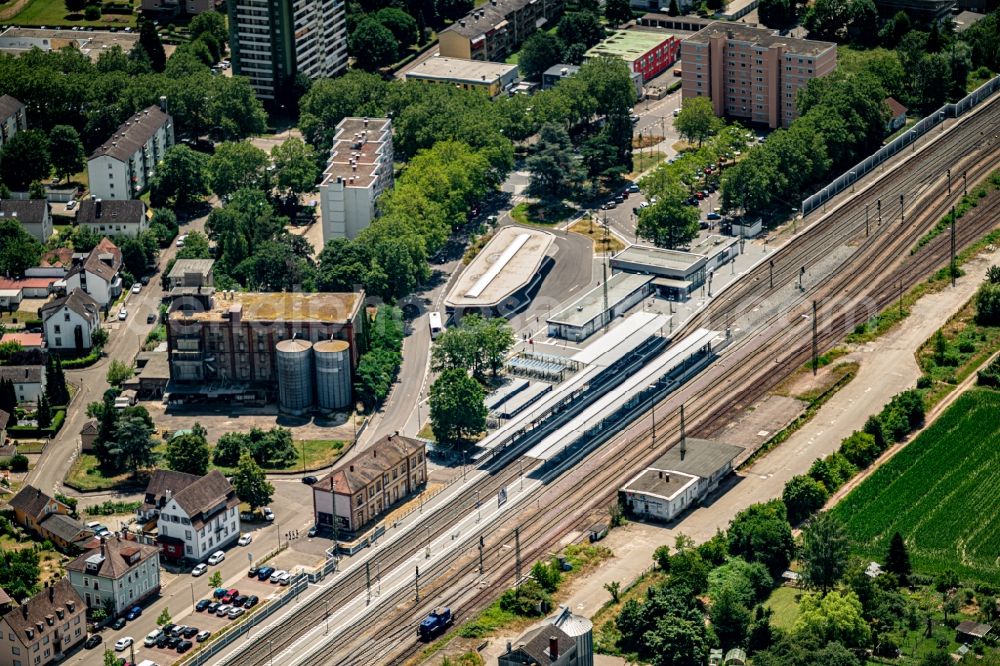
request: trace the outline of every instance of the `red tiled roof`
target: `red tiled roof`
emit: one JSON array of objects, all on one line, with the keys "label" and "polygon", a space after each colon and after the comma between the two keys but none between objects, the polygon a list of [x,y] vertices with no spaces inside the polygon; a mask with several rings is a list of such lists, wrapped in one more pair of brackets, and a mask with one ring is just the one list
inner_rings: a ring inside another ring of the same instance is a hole
[{"label": "red tiled roof", "polygon": [[43,342],[43,337],[41,333],[5,333],[0,339],[0,343],[4,343],[14,341],[20,343],[21,346],[26,348],[35,347],[41,347]]},{"label": "red tiled roof", "polygon": [[34,278],[25,278],[14,280],[15,279],[0,278],[0,289],[46,288],[59,279],[55,277],[36,277]]},{"label": "red tiled roof", "polygon": [[885,101],[889,107],[891,112],[891,117],[894,118],[907,113],[908,109],[892,97],[888,97]]}]

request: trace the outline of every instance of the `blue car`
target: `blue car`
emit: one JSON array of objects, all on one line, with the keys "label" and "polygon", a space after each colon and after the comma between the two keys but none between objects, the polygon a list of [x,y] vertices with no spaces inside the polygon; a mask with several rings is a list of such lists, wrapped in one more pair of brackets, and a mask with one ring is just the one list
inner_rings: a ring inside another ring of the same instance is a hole
[{"label": "blue car", "polygon": [[213,593],[213,597],[216,599],[220,599],[226,595],[229,589],[225,588],[216,588]]},{"label": "blue car", "polygon": [[142,609],[138,606],[133,606],[129,611],[126,616],[127,621],[132,621],[138,618],[142,613]]},{"label": "blue car", "polygon": [[721,219],[721,215],[719,213],[711,212],[706,215],[707,220],[717,220]]},{"label": "blue car", "polygon": [[268,580],[275,570],[273,567],[265,566],[258,570],[257,576],[259,580],[264,581]]}]

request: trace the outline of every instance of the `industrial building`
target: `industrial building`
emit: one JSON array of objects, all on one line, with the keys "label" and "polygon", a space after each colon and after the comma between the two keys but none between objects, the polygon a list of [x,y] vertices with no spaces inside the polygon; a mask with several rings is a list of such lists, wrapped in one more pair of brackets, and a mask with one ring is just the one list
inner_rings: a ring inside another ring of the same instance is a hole
[{"label": "industrial building", "polygon": [[547,253],[554,241],[554,234],[533,228],[510,225],[501,227],[463,272],[445,300],[446,312],[460,316],[466,313],[476,312],[488,316],[510,316],[523,307],[540,285],[552,262]]},{"label": "industrial building", "polygon": [[321,216],[324,245],[331,240],[340,238],[353,239],[370,224],[376,215],[376,201],[384,191],[391,188],[393,183],[393,150],[391,121],[387,118],[359,118],[351,117],[342,119],[338,125],[323,178],[319,187]]},{"label": "industrial building", "polygon": [[310,79],[335,77],[347,68],[347,42],[344,0],[271,0],[228,0],[227,4],[233,74],[247,77],[258,98],[275,102],[276,106],[294,105],[294,83],[297,75],[301,74]]},{"label": "industrial building", "polygon": [[161,97],[159,106],[151,106],[135,114],[122,124],[106,142],[95,150],[88,159],[87,167],[90,191],[93,197],[105,200],[138,198],[148,187],[155,173],[156,166],[163,160],[166,151],[174,145],[174,131],[173,120],[167,112],[167,102],[165,97]]},{"label": "industrial building", "polygon": [[490,0],[438,33],[440,56],[500,62],[519,48],[522,43],[539,28],[553,25],[563,12],[565,0]]},{"label": "industrial building", "polygon": [[586,52],[586,58],[609,57],[621,59],[631,72],[640,74],[644,82],[656,77],[677,61],[680,51],[680,41],[675,35],[654,31],[632,29],[615,31],[607,38]]},{"label": "industrial building", "polygon": [[593,624],[589,619],[583,616],[573,614],[566,605],[560,605],[558,613],[549,618],[549,625],[557,628],[575,642],[577,662],[578,666],[593,666]]},{"label": "industrial building", "polygon": [[624,485],[619,491],[627,511],[634,515],[661,521],[670,521],[717,489],[721,480],[732,472],[734,459],[744,451],[743,447],[710,440],[686,438],[682,425],[681,440],[656,461]]},{"label": "industrial building", "polygon": [[483,90],[492,98],[509,91],[518,79],[518,66],[470,59],[437,56],[428,58],[406,73],[406,80],[418,80],[449,84],[466,89]]},{"label": "industrial building", "polygon": [[773,128],[786,127],[798,116],[795,100],[797,92],[811,80],[831,74],[837,67],[837,48],[835,43],[780,36],[776,31],[733,22],[714,22],[682,42],[682,99],[704,96],[710,98],[716,115],[741,118]]},{"label": "industrial building", "polygon": [[653,276],[622,272],[614,274],[603,284],[596,287],[562,310],[547,317],[548,335],[578,342],[588,337],[617,317],[621,316],[644,298],[652,293]]},{"label": "industrial building", "polygon": [[498,666],[537,666],[541,664],[548,666],[581,666],[575,641],[564,633],[558,626],[547,624],[527,632],[515,642],[508,642],[506,652],[498,657]]},{"label": "industrial building", "polygon": [[[213,399],[261,400],[281,397],[281,408],[294,414],[316,409],[340,409],[350,404],[351,375],[357,363],[359,328],[365,325],[364,293],[247,293],[221,292],[208,299],[209,309],[175,310],[167,318],[167,339],[171,380],[168,386],[169,400],[197,397]],[[313,384],[320,384],[314,398],[312,389]]]}]

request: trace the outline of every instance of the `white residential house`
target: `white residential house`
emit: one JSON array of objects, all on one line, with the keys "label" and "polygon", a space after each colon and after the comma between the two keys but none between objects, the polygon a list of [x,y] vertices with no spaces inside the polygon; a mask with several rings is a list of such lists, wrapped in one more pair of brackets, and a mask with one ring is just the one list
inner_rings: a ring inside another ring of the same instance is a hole
[{"label": "white residential house", "polygon": [[121,235],[135,238],[142,232],[148,229],[148,221],[146,207],[143,201],[137,199],[104,201],[99,198],[92,198],[81,202],[76,219],[78,225],[88,228],[100,236]]},{"label": "white residential house", "polygon": [[36,403],[44,392],[46,383],[45,374],[45,368],[42,364],[37,366],[30,365],[26,366],[0,366],[0,380],[12,380],[18,404],[29,403]]},{"label": "white residential house", "polygon": [[25,105],[20,101],[9,95],[4,95],[0,97],[0,149],[18,132],[26,129]]},{"label": "white residential house", "polygon": [[152,545],[145,545],[116,536],[100,538],[100,545],[85,552],[65,566],[71,583],[88,608],[105,608],[112,617],[124,614],[133,606],[157,594],[160,588],[159,549]]},{"label": "white residential house", "polygon": [[138,512],[140,520],[149,521],[156,517],[158,535],[157,540],[163,556],[172,560],[203,561],[216,551],[234,543],[240,536],[239,499],[229,481],[216,469],[201,477],[167,470],[155,470],[147,488],[145,502]]},{"label": "white residential house", "polygon": [[0,201],[0,219],[13,219],[20,223],[24,230],[44,244],[53,234],[53,224],[49,202],[45,199],[39,199],[17,200],[5,199]]},{"label": "white residential house", "polygon": [[172,118],[166,111],[166,97],[161,97],[160,106],[150,106],[131,117],[101,146],[95,150],[88,160],[89,187],[92,195],[103,200],[118,200],[135,198],[145,191],[166,151],[174,144],[174,131]]},{"label": "white residential house", "polygon": [[92,334],[100,325],[100,305],[81,289],[74,289],[69,295],[55,299],[44,306],[40,310],[43,323],[44,338],[49,349],[58,350],[73,350],[79,352],[91,349],[92,343]]},{"label": "white residential house", "polygon": [[71,269],[65,278],[67,294],[79,288],[86,292],[101,308],[105,308],[118,297],[122,289],[122,281],[120,275],[122,264],[121,250],[111,241],[105,237],[87,256],[85,260]]},{"label": "white residential house", "polygon": [[86,606],[66,577],[44,587],[37,595],[19,606],[12,609],[0,617],[0,663],[4,666],[44,666],[61,660],[64,654],[83,642],[87,638]]}]

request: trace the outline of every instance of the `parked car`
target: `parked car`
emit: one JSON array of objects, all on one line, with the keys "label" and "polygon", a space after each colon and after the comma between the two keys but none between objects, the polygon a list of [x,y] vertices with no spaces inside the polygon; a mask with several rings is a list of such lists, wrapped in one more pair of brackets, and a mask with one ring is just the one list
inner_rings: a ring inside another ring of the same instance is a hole
[{"label": "parked car", "polygon": [[211,603],[206,607],[206,612],[210,614],[215,614],[218,608],[221,604],[221,602],[215,601]]},{"label": "parked car", "polygon": [[201,632],[197,634],[196,639],[197,642],[203,642],[209,638],[212,632],[206,630]]},{"label": "parked car", "polygon": [[171,637],[164,634],[157,639],[156,643],[156,647],[161,649],[165,649]]},{"label": "parked car", "polygon": [[270,577],[275,571],[274,567],[265,566],[258,570],[257,576],[260,581],[267,581]]},{"label": "parked car", "polygon": [[142,276],[140,280],[140,281],[143,286],[147,286],[148,285],[150,281],[150,277],[148,276]]},{"label": "parked car", "polygon": [[254,595],[250,595],[246,600],[244,604],[243,604],[245,608],[249,609],[254,607],[259,601],[258,596]]},{"label": "parked car", "polygon": [[262,510],[263,515],[266,521],[273,522],[275,518],[273,512],[270,507],[263,507]]},{"label": "parked car", "polygon": [[242,534],[238,541],[238,546],[245,546],[252,542],[252,538],[253,538],[251,534]]},{"label": "parked car", "polygon": [[129,621],[133,621],[142,615],[142,608],[139,606],[133,606],[129,611],[125,618]]},{"label": "parked car", "polygon": [[220,617],[224,617],[233,607],[229,604],[221,604],[216,611],[216,615]]},{"label": "parked car", "polygon": [[632,193],[638,193],[640,190],[639,186],[635,183],[632,183],[628,185],[627,190]]},{"label": "parked car", "polygon": [[312,538],[316,536],[318,532],[318,528],[314,525],[315,526],[310,527],[306,535],[310,538]]},{"label": "parked car", "polygon": [[141,282],[136,282],[132,285],[131,289],[131,293],[135,294],[139,294],[141,291],[142,286]]},{"label": "parked car", "polygon": [[187,625],[175,625],[169,632],[170,636],[180,638],[183,634],[183,632],[187,629]]},{"label": "parked car", "polygon": [[207,599],[202,599],[196,604],[195,609],[197,612],[201,612],[205,611],[212,602]]},{"label": "parked car", "polygon": [[213,593],[213,597],[216,599],[221,599],[229,591],[225,588],[216,588]]},{"label": "parked car", "polygon": [[176,650],[180,655],[190,650],[193,644],[190,640],[181,640],[176,646]]},{"label": "parked car", "polygon": [[247,595],[240,595],[231,600],[232,605],[237,606],[243,607],[247,599]]},{"label": "parked car", "polygon": [[246,612],[244,608],[237,606],[233,606],[227,614],[230,619],[236,619],[242,615]]},{"label": "parked car", "polygon": [[122,307],[119,311],[117,316],[120,321],[123,321],[127,319],[128,313],[126,309]]},{"label": "parked car", "polygon": [[183,247],[187,236],[188,235],[184,234],[178,237],[175,243],[176,247],[180,248]]},{"label": "parked car", "polygon": [[197,577],[205,574],[207,570],[207,566],[203,563],[199,563],[193,568],[191,573],[193,577]]},{"label": "parked car", "polygon": [[308,485],[312,485],[318,482],[318,477],[310,475],[302,478],[303,483]]},{"label": "parked car", "polygon": [[285,575],[287,572],[283,570],[277,570],[271,575],[269,579],[271,583],[278,583],[283,575]]},{"label": "parked car", "polygon": [[146,639],[141,643],[147,647],[153,647],[156,643],[156,639],[163,635],[163,632],[158,629],[154,629],[146,635]]},{"label": "parked car", "polygon": [[199,629],[196,627],[189,626],[185,628],[183,632],[182,631],[182,636],[187,639],[194,637],[195,635],[199,633]]},{"label": "parked car", "polygon": [[161,627],[161,632],[168,637],[170,636],[173,630],[177,625],[172,623],[168,623]]},{"label": "parked car", "polygon": [[706,215],[706,219],[711,220],[717,220],[721,219],[721,215],[715,212],[711,212]]},{"label": "parked car", "polygon": [[225,557],[225,552],[221,551],[216,551],[208,558],[207,563],[210,565],[216,565],[224,561]]},{"label": "parked car", "polygon": [[280,585],[286,586],[290,584],[291,577],[291,573],[287,572],[284,572],[278,581]]},{"label": "parked car", "polygon": [[117,631],[123,629],[126,625],[126,619],[119,617],[111,624],[112,629]]},{"label": "parked car", "polygon": [[89,650],[94,648],[101,644],[102,640],[102,636],[99,634],[91,634],[86,640],[84,644],[84,648]]},{"label": "parked car", "polygon": [[255,565],[251,565],[248,570],[248,577],[255,577],[260,569]]},{"label": "parked car", "polygon": [[648,208],[650,204],[646,201],[644,201],[639,204],[639,208],[642,209]]},{"label": "parked car", "polygon": [[170,649],[174,649],[183,639],[178,636],[169,636],[165,646]]},{"label": "parked car", "polygon": [[69,201],[66,206],[67,211],[68,210],[73,210],[78,205],[78,201],[74,199],[74,200]]},{"label": "parked car", "polygon": [[156,322],[156,314],[150,312],[147,316],[147,324],[152,324]]},{"label": "parked car", "polygon": [[115,651],[120,652],[125,650],[129,647],[134,643],[134,639],[130,636],[126,636],[121,638],[116,641],[114,647]]},{"label": "parked car", "polygon": [[615,208],[617,204],[614,200],[609,200],[609,201],[604,204],[603,203],[602,209],[607,210],[609,210]]},{"label": "parked car", "polygon": [[233,599],[239,596],[239,589],[233,588],[228,590],[226,594],[222,598],[222,603],[231,603]]}]

